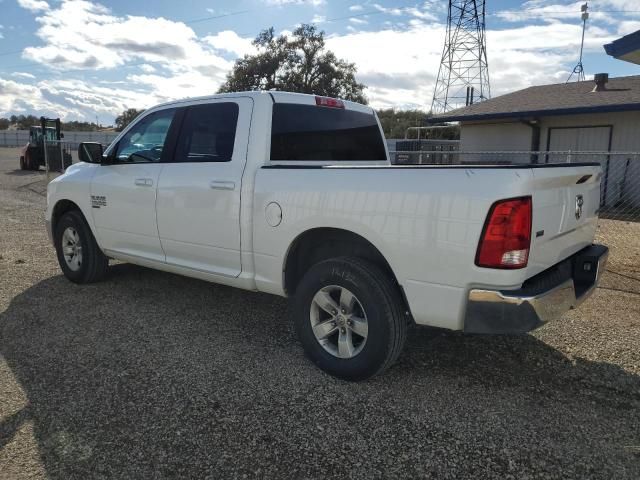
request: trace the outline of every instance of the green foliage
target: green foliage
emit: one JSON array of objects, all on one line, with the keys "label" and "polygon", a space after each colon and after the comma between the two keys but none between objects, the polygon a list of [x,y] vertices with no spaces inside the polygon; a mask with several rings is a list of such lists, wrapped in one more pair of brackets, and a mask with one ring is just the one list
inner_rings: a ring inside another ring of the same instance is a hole
[{"label": "green foliage", "polygon": [[[15,125],[18,130],[27,130],[32,126],[40,126],[41,124],[40,117],[31,114],[27,115],[19,115],[13,115],[8,118],[0,118],[0,130],[7,130],[11,125]],[[62,122],[61,127],[63,131],[95,131],[99,129],[98,124],[87,122],[73,120],[75,121]]]},{"label": "green foliage", "polygon": [[145,110],[139,110],[132,108],[130,108],[122,112],[122,114],[115,118],[115,123],[116,131],[121,131],[125,128],[137,117]]},{"label": "green foliage", "polygon": [[324,31],[318,31],[314,25],[302,25],[295,30],[290,38],[285,35],[275,36],[273,27],[262,31],[252,43],[259,49],[256,55],[247,55],[237,60],[233,69],[227,76],[226,82],[220,88],[220,93],[256,90],[276,90],[336,97],[363,103],[367,102],[363,92],[366,85],[357,82],[355,78],[356,70],[355,64],[338,59],[334,53],[325,49]]},{"label": "green foliage", "polygon": [[[411,127],[420,127],[427,126],[426,121],[431,115],[431,113],[419,110],[405,110],[383,109],[377,111],[384,133],[386,138],[402,139],[406,136],[410,139],[415,139],[418,135],[418,131],[414,129],[408,130]],[[450,126],[445,129],[422,130],[420,133],[420,138],[454,140],[460,139],[459,126]]]},{"label": "green foliage", "polygon": [[17,125],[17,128],[21,130],[29,129],[29,127],[36,125],[40,125],[40,117],[36,117],[35,115],[12,115],[8,118],[0,118],[0,129],[7,129],[11,125]]},{"label": "green foliage", "polygon": [[95,123],[73,120],[75,121],[62,122],[61,127],[63,131],[95,131],[99,130],[99,126]]}]

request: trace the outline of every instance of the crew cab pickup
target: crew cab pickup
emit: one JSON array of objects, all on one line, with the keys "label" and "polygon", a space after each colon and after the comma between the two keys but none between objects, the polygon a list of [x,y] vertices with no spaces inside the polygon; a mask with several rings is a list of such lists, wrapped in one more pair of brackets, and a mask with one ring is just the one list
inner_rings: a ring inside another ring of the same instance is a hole
[{"label": "crew cab pickup", "polygon": [[526,333],[576,307],[594,291],[607,257],[607,247],[592,244],[600,201],[601,167],[597,164],[442,165],[392,166],[378,119],[371,107],[331,98],[280,92],[247,92],[176,101],[149,109],[124,130],[104,152],[99,144],[81,143],[78,162],[48,185],[46,221],[62,272],[74,283],[96,282],[107,273],[109,258],[236,287],[292,298],[296,330],[307,356],[326,372],[350,380],[363,380],[387,368],[400,354],[411,323],[473,333]]}]

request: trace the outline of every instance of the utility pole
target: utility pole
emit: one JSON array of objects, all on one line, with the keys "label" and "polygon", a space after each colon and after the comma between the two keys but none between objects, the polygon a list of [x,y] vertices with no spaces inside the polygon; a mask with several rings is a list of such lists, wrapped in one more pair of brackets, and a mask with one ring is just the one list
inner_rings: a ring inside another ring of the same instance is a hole
[{"label": "utility pole", "polygon": [[586,23],[589,17],[588,8],[588,3],[584,3],[581,7],[581,18],[583,22],[582,32],[582,36],[580,48],[579,59],[571,74],[570,74],[565,83],[568,83],[572,78],[575,74],[577,77],[577,81],[584,81],[585,77],[583,65],[582,61],[583,57],[584,42],[586,26]]}]

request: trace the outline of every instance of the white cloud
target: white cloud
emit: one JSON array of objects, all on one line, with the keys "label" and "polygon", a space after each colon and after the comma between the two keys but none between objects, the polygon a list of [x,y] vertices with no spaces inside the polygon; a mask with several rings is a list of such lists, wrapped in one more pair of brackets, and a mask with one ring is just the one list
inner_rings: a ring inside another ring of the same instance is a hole
[{"label": "white cloud", "polygon": [[315,24],[324,23],[326,20],[326,16],[324,15],[315,14],[312,19],[311,22],[311,23]]},{"label": "white cloud", "polygon": [[433,13],[431,11],[423,10],[413,7],[404,9],[410,15],[422,20],[435,21],[439,18]]},{"label": "white cloud", "polygon": [[30,79],[34,79],[37,78],[33,74],[25,72],[15,72],[10,75],[13,77]]},{"label": "white cloud", "polygon": [[396,16],[398,16],[402,15],[405,11],[403,8],[393,7],[385,7],[379,4],[373,4],[373,7],[377,10],[384,13],[389,14]]},{"label": "white cloud", "polygon": [[364,7],[361,5],[357,4],[355,5],[351,5],[349,8],[350,11],[355,12],[362,11]]},{"label": "white cloud", "polygon": [[[441,57],[445,26],[437,23],[421,24],[405,30],[385,30],[374,32],[355,32],[340,36],[333,36],[327,40],[328,47],[340,57],[356,63],[358,70],[357,79],[368,85],[367,94],[374,107],[429,108]],[[565,80],[571,63],[574,59],[580,39],[580,26],[555,23],[529,26],[518,28],[487,31],[488,55],[492,92],[494,96],[537,84],[560,82]],[[587,50],[601,50],[602,44],[613,39],[606,30],[594,27],[586,44]]]},{"label": "white cloud", "polygon": [[105,69],[117,67],[136,60],[144,63],[155,62],[164,64],[173,69],[207,66],[219,68],[221,79],[230,63],[212,52],[206,43],[201,42],[191,28],[180,22],[176,22],[162,18],[151,18],[136,16],[119,17],[113,16],[107,8],[99,4],[81,0],[76,1],[64,0],[57,8],[46,11],[36,19],[41,25],[35,34],[42,39],[45,45],[26,48],[23,53],[24,57],[59,70],[80,69]]},{"label": "white cloud", "polygon": [[[43,40],[43,46],[28,47],[23,52],[23,57],[66,73],[64,78],[72,78],[74,70],[106,70],[127,66],[135,67],[127,78],[127,86],[119,89],[117,93],[106,87],[102,90],[91,83],[77,83],[74,88],[68,88],[70,83],[60,83],[55,78],[24,90],[20,100],[13,100],[1,91],[2,99],[0,110],[15,110],[30,105],[35,111],[45,108],[48,102],[61,104],[60,114],[76,115],[82,118],[92,118],[94,109],[102,116],[116,116],[124,106],[148,107],[161,101],[200,94],[210,94],[216,92],[233,64],[232,60],[224,58],[220,52],[224,51],[233,56],[249,51],[250,40],[244,39],[229,31],[205,38],[199,38],[192,29],[183,23],[160,18],[133,16],[122,17],[113,15],[109,9],[99,4],[81,0],[64,0],[48,10],[40,13],[36,19],[41,24],[35,34]],[[3,89],[8,90],[8,84],[15,91],[13,84],[5,83]],[[162,74],[154,73],[160,68],[164,70]]]},{"label": "white cloud", "polygon": [[[126,107],[145,108],[164,100],[214,93],[223,81],[235,58],[255,52],[251,38],[245,38],[230,29],[200,38],[187,24],[166,19],[115,15],[106,7],[86,1],[62,0],[39,12],[36,19],[41,24],[36,32],[43,45],[25,49],[23,56],[56,70],[64,71],[64,76],[47,75],[35,85],[23,84],[34,79],[18,72],[11,78],[0,78],[0,115],[21,111],[55,113],[65,118],[94,119],[96,112],[101,118],[114,117]],[[429,0],[414,7],[390,8],[379,5],[373,7],[387,14],[392,22],[375,32],[358,31],[356,27],[366,21],[355,17],[346,28],[348,33],[327,37],[327,45],[338,57],[356,63],[358,80],[368,85],[367,94],[374,107],[429,108],[440,60],[445,26],[433,16],[444,4],[439,0]],[[581,25],[572,18],[569,22],[558,17],[554,22],[537,22],[486,31],[493,96],[536,84],[564,81],[575,60],[580,39]],[[640,15],[615,24],[600,20],[590,24],[585,46],[588,51],[602,51],[602,44],[615,39],[617,35],[640,28]],[[112,70],[126,68],[127,74],[109,75],[110,81],[74,79],[74,70]],[[543,8],[556,3],[540,0],[534,0],[527,8]],[[630,9],[612,5],[626,0],[600,0],[608,3],[606,9]],[[296,0],[271,0],[272,4],[309,3]],[[633,9],[640,10],[640,0]]]},{"label": "white cloud", "polygon": [[321,6],[326,4],[326,0],[262,0],[269,5],[276,5],[280,6],[285,5],[302,5],[307,4],[316,7]]},{"label": "white cloud", "polygon": [[236,32],[229,30],[225,30],[214,35],[208,36],[203,38],[203,41],[208,43],[212,47],[217,50],[220,50],[232,53],[239,57],[243,56],[250,53],[255,52],[255,48],[252,44],[252,39],[240,37]]},{"label": "white cloud", "polygon": [[352,23],[359,25],[368,24],[368,21],[360,18],[351,18],[348,20]]},{"label": "white cloud", "polygon": [[50,9],[49,5],[46,1],[42,0],[18,0],[18,4],[23,8],[36,12],[37,11],[44,11]]},{"label": "white cloud", "polygon": [[[516,22],[525,22],[535,20],[553,23],[562,20],[571,21],[577,23],[581,23],[581,7],[585,2],[581,0],[566,4],[560,3],[556,0],[530,0],[522,3],[521,8],[496,12],[496,16],[502,20]],[[612,13],[628,12],[624,15],[640,18],[640,0],[599,0],[596,5],[593,1],[589,6],[589,23],[600,22],[615,24],[619,23],[619,15],[612,15]]]}]

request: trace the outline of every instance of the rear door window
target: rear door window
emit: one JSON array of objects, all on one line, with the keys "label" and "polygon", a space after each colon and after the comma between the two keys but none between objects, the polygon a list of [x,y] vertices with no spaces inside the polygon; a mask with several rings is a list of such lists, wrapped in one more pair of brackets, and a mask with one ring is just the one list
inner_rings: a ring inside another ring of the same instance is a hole
[{"label": "rear door window", "polygon": [[192,106],[187,108],[178,140],[174,161],[179,162],[228,162],[232,160],[239,111],[238,104],[233,102],[224,102]]},{"label": "rear door window", "polygon": [[387,161],[382,135],[375,117],[372,113],[367,113],[350,110],[310,105],[275,103],[273,107],[271,145],[271,161]]}]

